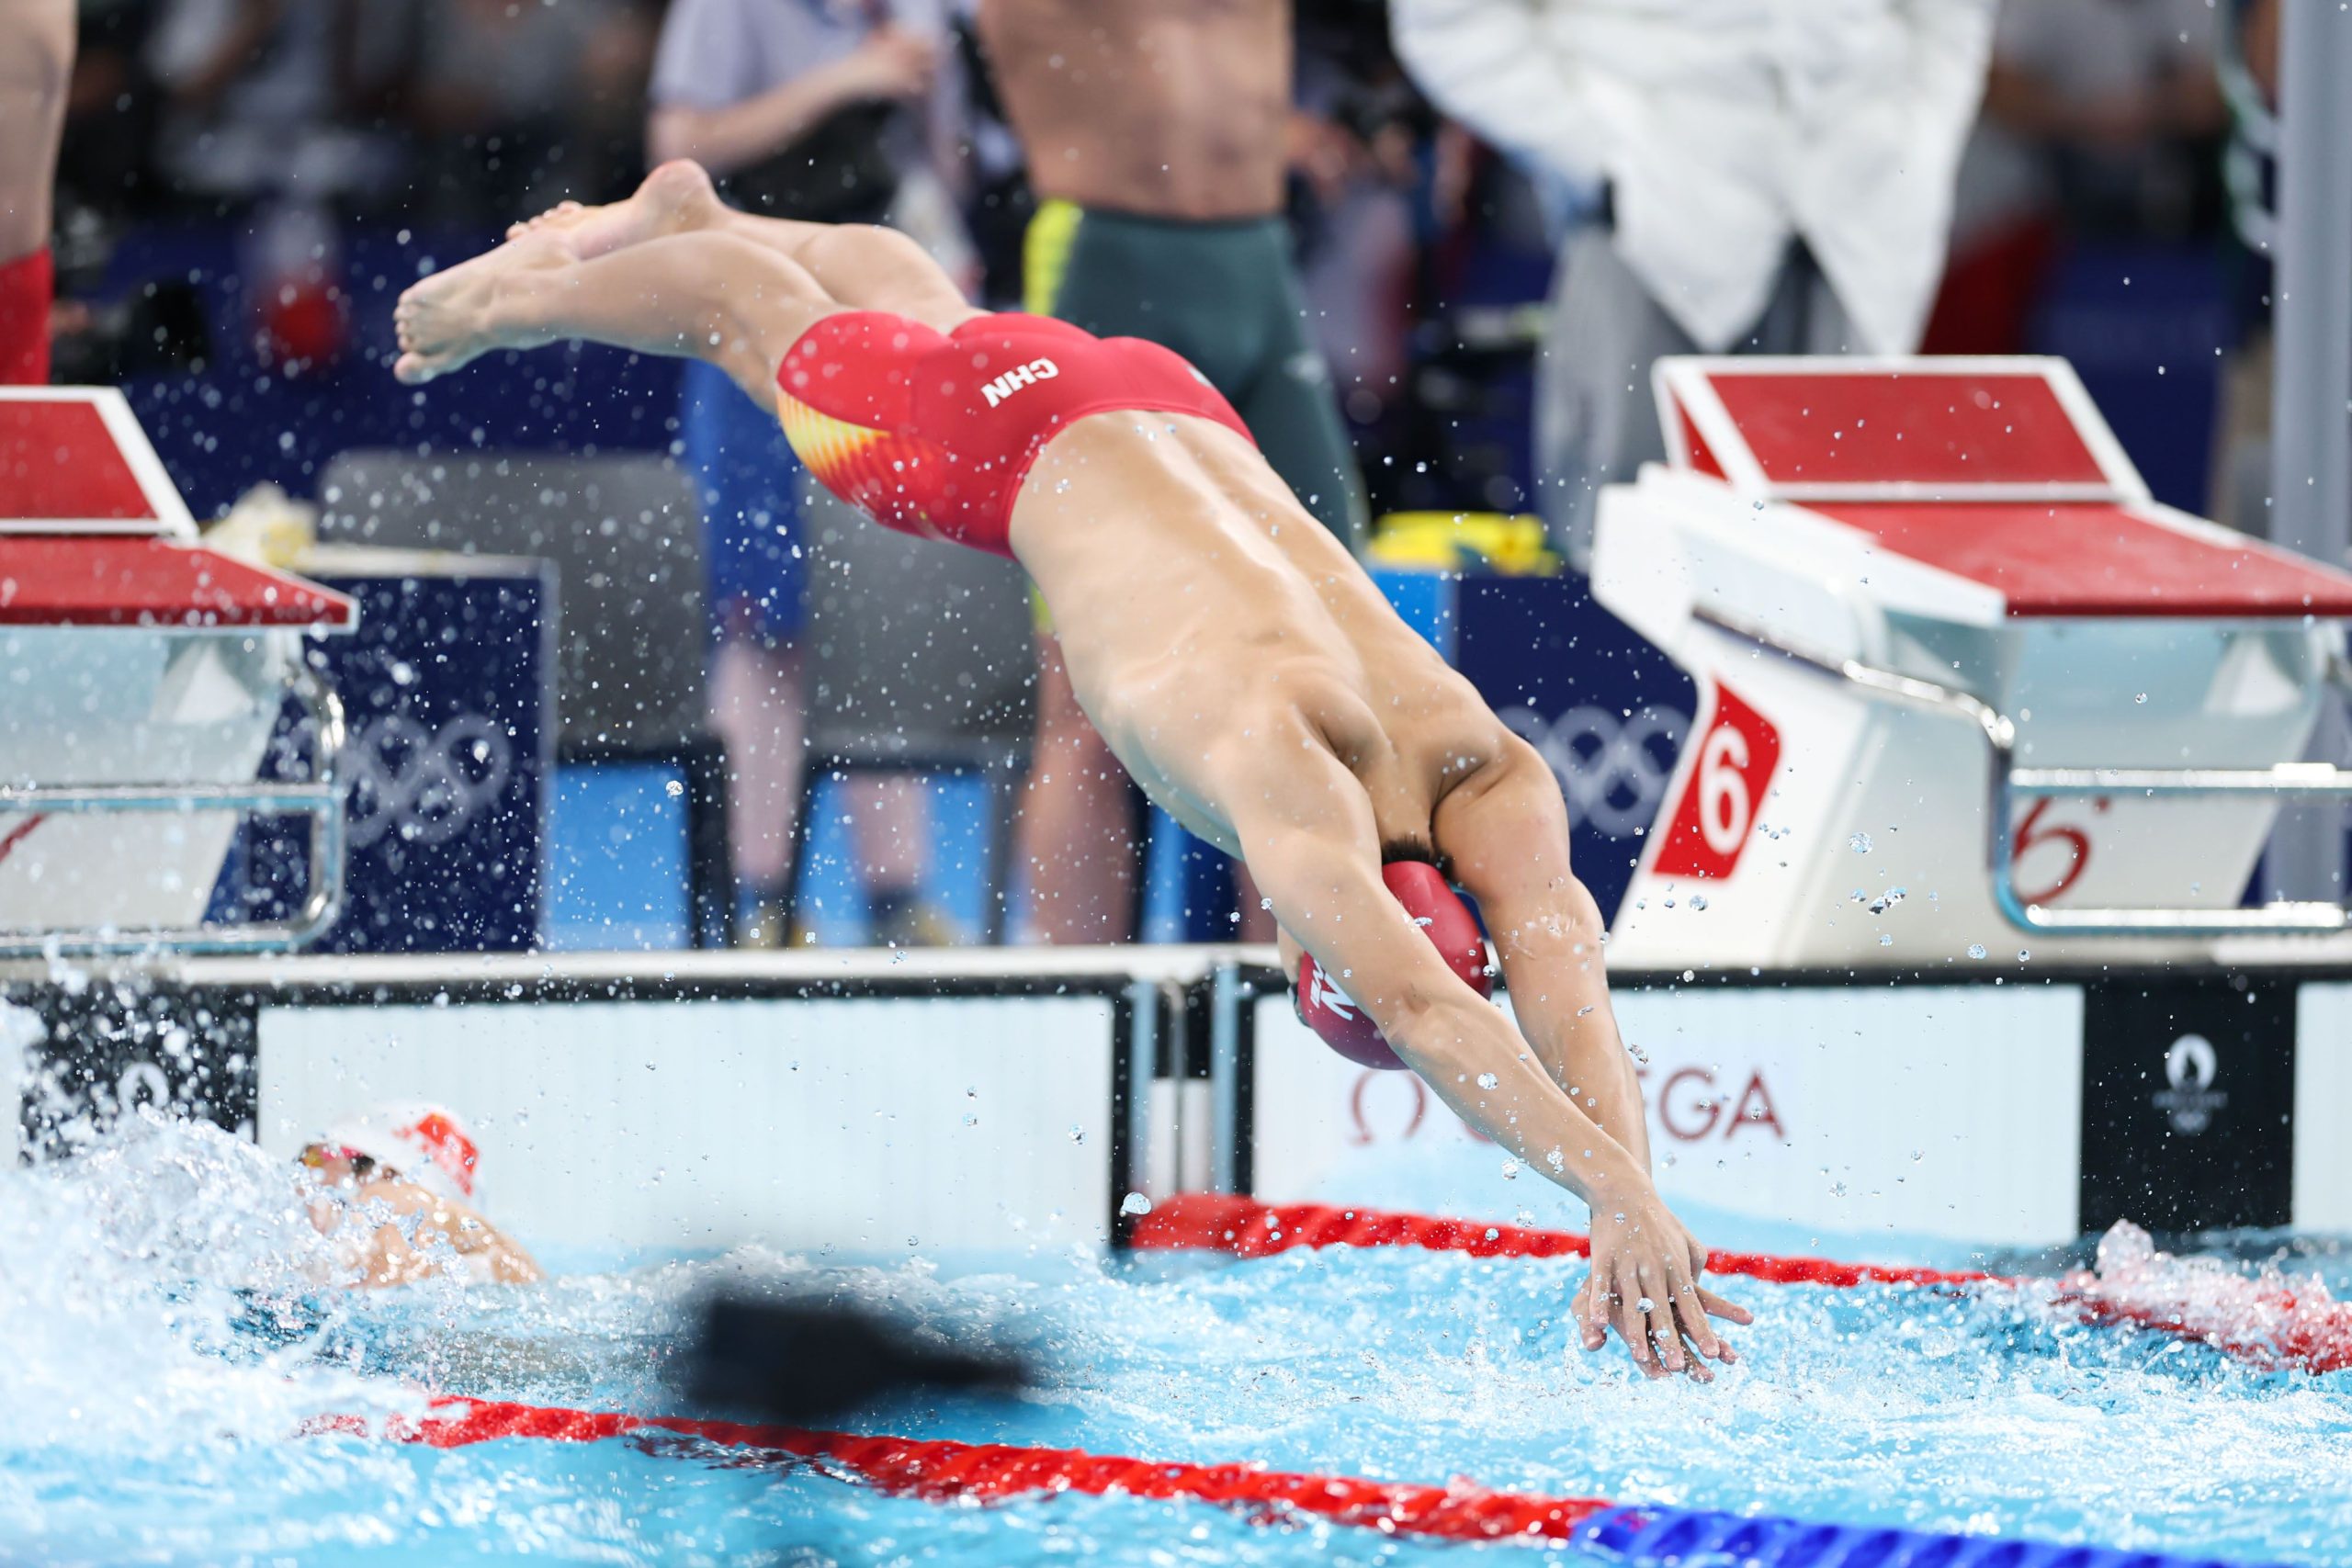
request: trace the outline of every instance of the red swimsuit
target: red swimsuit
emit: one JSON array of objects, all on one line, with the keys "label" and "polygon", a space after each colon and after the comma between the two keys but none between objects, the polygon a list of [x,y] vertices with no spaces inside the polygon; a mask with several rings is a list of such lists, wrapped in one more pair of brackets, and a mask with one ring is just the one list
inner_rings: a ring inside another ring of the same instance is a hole
[{"label": "red swimsuit", "polygon": [[821,318],[795,343],[777,371],[779,416],[790,446],[821,482],[889,527],[1006,555],[1014,499],[1035,457],[1055,435],[1085,414],[1118,411],[1180,412],[1212,419],[1247,436],[1247,430],[1226,399],[1181,356],[1152,343],[1130,338],[1102,339],[1059,321],[1015,312],[977,317],[946,334],[891,312],[852,311]]}]

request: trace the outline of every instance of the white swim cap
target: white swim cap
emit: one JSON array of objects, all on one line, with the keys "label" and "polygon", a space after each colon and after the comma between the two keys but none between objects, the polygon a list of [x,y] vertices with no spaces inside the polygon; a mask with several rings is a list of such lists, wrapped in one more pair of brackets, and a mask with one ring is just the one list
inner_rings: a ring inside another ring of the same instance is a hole
[{"label": "white swim cap", "polygon": [[456,1113],[438,1104],[402,1101],[335,1121],[312,1141],[315,1145],[345,1148],[371,1159],[389,1171],[448,1199],[472,1202],[477,1196],[480,1151],[474,1137]]}]

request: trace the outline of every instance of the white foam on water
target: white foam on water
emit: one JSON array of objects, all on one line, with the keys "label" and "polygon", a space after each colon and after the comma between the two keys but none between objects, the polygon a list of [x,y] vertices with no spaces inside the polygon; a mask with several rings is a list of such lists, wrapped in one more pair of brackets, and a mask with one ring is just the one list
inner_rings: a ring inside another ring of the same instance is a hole
[{"label": "white foam on water", "polygon": [[2352,1303],[2338,1302],[2320,1278],[2288,1276],[2273,1263],[2264,1262],[2251,1277],[2215,1258],[2177,1257],[2157,1249],[2148,1232],[2129,1222],[2119,1222],[2100,1239],[2094,1269],[2068,1275],[2065,1284],[2095,1298],[2179,1325],[2190,1333],[2233,1346],[2265,1346],[2291,1350],[2300,1337],[2319,1330],[2352,1345]]},{"label": "white foam on water", "polygon": [[294,1433],[306,1416],[340,1408],[379,1411],[420,1404],[399,1390],[315,1363],[308,1348],[269,1348],[232,1325],[259,1302],[298,1300],[341,1275],[334,1249],[308,1222],[294,1171],[220,1129],[142,1109],[80,1154],[39,1167],[0,1166],[0,1408],[9,1412],[0,1448],[141,1453],[235,1438],[277,1438]]}]

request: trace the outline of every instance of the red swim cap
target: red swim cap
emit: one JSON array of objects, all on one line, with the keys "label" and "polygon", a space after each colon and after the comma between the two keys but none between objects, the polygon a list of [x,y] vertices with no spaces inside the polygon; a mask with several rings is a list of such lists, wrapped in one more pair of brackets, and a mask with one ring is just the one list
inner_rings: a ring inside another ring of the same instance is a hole
[{"label": "red swim cap", "polygon": [[[1394,861],[1382,867],[1383,881],[1406,911],[1419,924],[1452,970],[1483,998],[1491,997],[1493,987],[1484,940],[1476,920],[1435,866],[1419,861]],[[1311,954],[1302,954],[1295,996],[1300,1015],[1325,1043],[1342,1056],[1367,1067],[1391,1069],[1405,1067],[1371,1021],[1330,976],[1318,970]]]}]

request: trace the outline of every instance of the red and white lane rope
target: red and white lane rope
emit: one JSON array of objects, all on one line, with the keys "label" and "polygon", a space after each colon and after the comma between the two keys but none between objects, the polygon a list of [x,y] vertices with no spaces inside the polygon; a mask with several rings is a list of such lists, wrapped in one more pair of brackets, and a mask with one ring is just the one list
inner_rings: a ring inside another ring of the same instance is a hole
[{"label": "red and white lane rope", "polygon": [[[1186,1193],[1166,1200],[1136,1222],[1129,1244],[1139,1250],[1208,1249],[1257,1258],[1297,1247],[1408,1246],[1478,1257],[1584,1257],[1589,1253],[1589,1239],[1582,1234],[1316,1204],[1272,1205],[1225,1194]],[[1709,1271],[1781,1283],[1812,1283],[1849,1287],[1865,1284],[1957,1286],[2013,1282],[1982,1271],[1843,1263],[1816,1258],[1716,1251],[1709,1253]]]},{"label": "red and white lane rope", "polygon": [[1463,1481],[1442,1487],[1269,1470],[1251,1464],[1169,1463],[1057,1450],[889,1437],[864,1437],[797,1428],[444,1398],[421,1421],[396,1416],[377,1424],[357,1416],[322,1417],[307,1432],[374,1436],[447,1449],[510,1438],[589,1442],[617,1437],[674,1435],[807,1461],[891,1494],[937,1501],[964,1498],[990,1503],[1023,1495],[1065,1493],[1201,1501],[1235,1507],[1261,1521],[1307,1516],[1385,1531],[1452,1540],[1568,1539],[1576,1525],[1612,1506],[1598,1499],[1543,1497],[1488,1490]]},{"label": "red and white lane rope", "polygon": [[1212,1503],[1236,1510],[1251,1524],[1278,1525],[1312,1517],[1386,1533],[1462,1541],[1570,1540],[1606,1551],[1630,1568],[1681,1568],[1692,1561],[1736,1561],[1755,1568],[1813,1568],[1826,1562],[1861,1568],[1935,1562],[1946,1568],[2231,1568],[2212,1561],[1978,1535],[1970,1536],[1647,1505],[1631,1506],[1492,1491],[1462,1479],[1444,1488],[1266,1470],[1254,1465],[1170,1463],[1057,1450],[814,1431],[441,1397],[421,1421],[397,1417],[375,1426],[356,1416],[321,1418],[308,1430],[392,1438],[446,1449],[507,1438],[590,1442],[623,1437],[695,1439],[742,1451],[736,1463],[804,1463],[888,1494],[934,1501],[995,1502],[1066,1493]]},{"label": "red and white lane rope", "polygon": [[[2326,1373],[2352,1369],[2352,1303],[2301,1298],[2291,1288],[2244,1285],[2223,1299],[2173,1298],[2161,1290],[2111,1291],[2086,1277],[2043,1280],[1963,1270],[1848,1263],[1813,1258],[1715,1251],[1709,1253],[1709,1271],[1770,1281],[1841,1287],[1892,1285],[1947,1289],[2005,1288],[2038,1292],[2086,1322],[2160,1332],[2205,1345],[2264,1368]],[[1166,1199],[1136,1222],[1128,1244],[1140,1250],[1207,1249],[1254,1258],[1299,1247],[1407,1246],[1483,1258],[1582,1257],[1589,1253],[1589,1237],[1575,1233],[1317,1204],[1273,1205],[1230,1195],[1190,1193]]]}]

